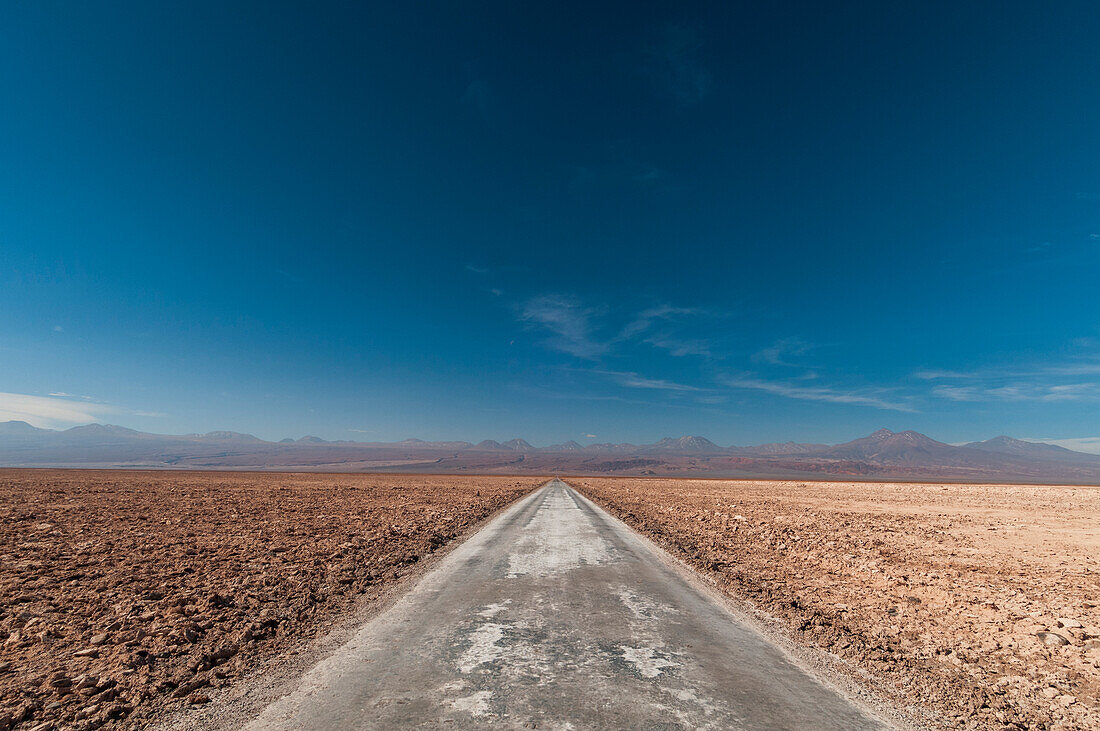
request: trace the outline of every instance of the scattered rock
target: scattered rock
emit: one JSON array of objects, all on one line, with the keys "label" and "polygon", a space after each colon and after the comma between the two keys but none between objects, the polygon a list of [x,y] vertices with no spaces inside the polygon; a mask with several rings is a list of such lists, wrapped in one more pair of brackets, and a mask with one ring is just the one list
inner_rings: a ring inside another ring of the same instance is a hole
[{"label": "scattered rock", "polygon": [[89,643],[93,646],[101,646],[107,643],[109,636],[107,633],[97,633],[90,638]]},{"label": "scattered rock", "polygon": [[196,693],[188,696],[188,703],[192,705],[204,704],[210,702],[210,698],[204,694]]},{"label": "scattered rock", "polygon": [[1083,626],[1079,621],[1068,618],[1058,618],[1056,621],[1059,627],[1070,629],[1079,629]]},{"label": "scattered rock", "polygon": [[1046,631],[1041,631],[1036,633],[1036,637],[1044,644],[1048,646],[1055,647],[1065,646],[1070,644],[1069,640],[1058,633]]}]

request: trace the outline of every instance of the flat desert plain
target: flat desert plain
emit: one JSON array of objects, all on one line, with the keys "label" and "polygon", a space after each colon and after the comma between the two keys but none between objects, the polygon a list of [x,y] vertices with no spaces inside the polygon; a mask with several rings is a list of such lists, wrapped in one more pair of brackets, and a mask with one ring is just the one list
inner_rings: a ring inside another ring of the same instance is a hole
[{"label": "flat desert plain", "polygon": [[[308,641],[403,588],[399,580],[417,573],[423,558],[458,540],[495,511],[545,482],[546,478],[49,470],[0,470],[0,730],[157,727],[169,713],[203,705],[219,688],[250,686],[245,678],[295,652]],[[576,478],[571,484],[710,578],[718,588],[780,635],[903,710],[923,728],[1100,729],[1100,487]]]},{"label": "flat desert plain", "polygon": [[1100,488],[1011,485],[854,483],[580,478],[568,480],[574,487],[712,579],[719,588],[747,608],[778,622],[778,630],[801,644],[822,648],[830,665],[879,691],[894,705],[908,709],[920,726],[938,728],[1098,729],[1100,719]]},{"label": "flat desert plain", "polygon": [[211,689],[226,685],[308,637],[324,632],[338,616],[378,595],[416,567],[419,560],[458,538],[497,509],[545,482],[537,478],[37,470],[0,470],[0,729],[138,728],[155,724],[168,710],[206,702]]}]

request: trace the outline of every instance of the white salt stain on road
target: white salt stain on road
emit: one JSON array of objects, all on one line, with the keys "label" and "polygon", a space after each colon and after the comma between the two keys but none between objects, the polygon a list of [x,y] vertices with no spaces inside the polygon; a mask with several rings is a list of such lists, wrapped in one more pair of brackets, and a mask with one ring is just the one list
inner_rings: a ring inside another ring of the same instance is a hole
[{"label": "white salt stain on road", "polygon": [[484,690],[476,692],[469,696],[450,700],[449,703],[454,710],[467,713],[475,717],[484,717],[490,715],[490,710],[489,701],[493,695],[491,691]]},{"label": "white salt stain on road", "polygon": [[621,587],[615,594],[636,619],[654,621],[659,613],[676,613],[673,608],[660,604],[640,595],[626,587]]},{"label": "white salt stain on road", "polygon": [[664,667],[675,667],[677,664],[668,659],[657,656],[654,648],[647,647],[637,648],[625,646],[620,646],[624,660],[634,665],[639,674],[647,678],[655,678],[662,674]]},{"label": "white salt stain on road", "polygon": [[612,557],[610,546],[597,532],[589,521],[573,518],[572,514],[581,515],[581,511],[565,493],[556,493],[545,501],[527,526],[524,534],[508,557],[508,577],[529,576],[543,577],[567,572],[585,565],[598,565],[610,561]]},{"label": "white salt stain on road", "polygon": [[458,666],[461,673],[469,673],[480,665],[497,659],[503,652],[504,648],[496,644],[504,637],[505,624],[488,623],[480,626],[471,634],[472,643],[459,659]]},{"label": "white salt stain on road", "polygon": [[478,613],[481,618],[492,618],[501,612],[507,610],[507,605],[511,603],[511,599],[507,599],[503,603],[497,604],[496,603],[487,605]]}]

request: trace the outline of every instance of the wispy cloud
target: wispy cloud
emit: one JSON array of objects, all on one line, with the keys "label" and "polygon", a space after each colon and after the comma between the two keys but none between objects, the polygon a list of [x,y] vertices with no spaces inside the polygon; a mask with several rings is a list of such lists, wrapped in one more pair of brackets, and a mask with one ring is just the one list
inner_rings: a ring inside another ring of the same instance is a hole
[{"label": "wispy cloud", "polygon": [[930,392],[934,397],[959,402],[1008,401],[1036,401],[1043,402],[1100,400],[1100,382],[1094,379],[1100,375],[1100,356],[1096,352],[1095,338],[1085,337],[1072,342],[1073,355],[1048,362],[1037,362],[980,368],[966,371],[933,369],[917,371],[914,376],[919,379],[935,383]]},{"label": "wispy cloud", "polygon": [[713,357],[713,341],[707,338],[683,337],[676,333],[677,324],[690,318],[713,317],[715,314],[696,307],[687,307],[663,304],[639,312],[622,330],[618,336],[618,340],[628,340],[645,335],[643,342],[652,346],[666,351],[671,355],[678,357],[690,356]]},{"label": "wispy cloud", "polygon": [[751,356],[752,361],[782,366],[800,367],[791,361],[792,359],[805,354],[815,346],[797,337],[789,337],[778,340],[769,347],[759,350]]},{"label": "wispy cloud", "polygon": [[87,400],[58,395],[42,396],[0,392],[0,421],[24,421],[40,428],[56,428],[88,423],[97,421],[105,417],[127,412],[114,406],[91,402]]},{"label": "wispy cloud", "polygon": [[640,312],[624,327],[619,336],[620,339],[628,339],[648,331],[657,321],[670,321],[679,317],[699,314],[700,309],[691,307],[682,307],[665,304],[649,308]]},{"label": "wispy cloud", "polygon": [[621,386],[632,388],[681,392],[699,392],[707,390],[698,387],[666,380],[646,377],[633,372],[628,372],[594,369],[589,372],[609,377]]},{"label": "wispy cloud", "polygon": [[750,376],[726,376],[721,379],[725,385],[735,388],[761,391],[788,398],[794,399],[866,406],[881,409],[908,412],[916,411],[911,405],[894,397],[890,390],[877,388],[857,389],[847,389],[836,387],[812,387],[783,381],[767,380]]},{"label": "wispy cloud", "polygon": [[1100,361],[1084,359],[1050,364],[979,369],[968,371],[936,370],[919,370],[914,373],[915,377],[924,380],[950,380],[967,381],[980,380],[985,381],[1053,377],[1066,377],[1100,375]]},{"label": "wispy cloud", "polygon": [[682,339],[660,335],[656,335],[645,339],[646,343],[658,348],[665,350],[671,355],[677,357],[692,356],[713,357],[712,341],[701,339]]},{"label": "wispy cloud", "polygon": [[678,357],[690,356],[713,358],[713,340],[706,338],[681,336],[680,332],[687,327],[689,319],[724,317],[722,313],[715,313],[699,308],[663,304],[650,307],[637,312],[616,333],[612,334],[608,307],[601,305],[589,305],[576,295],[544,294],[522,303],[517,309],[519,318],[522,322],[547,329],[555,335],[545,343],[554,349],[590,360],[599,360],[605,356],[620,355],[630,343],[644,343]]},{"label": "wispy cloud", "polygon": [[547,294],[532,298],[519,307],[520,321],[546,329],[553,335],[544,342],[547,347],[587,360],[595,360],[608,351],[609,343],[599,341],[595,336],[593,319],[603,314],[605,308],[585,306],[579,298],[567,295]]},{"label": "wispy cloud", "polygon": [[960,402],[1009,401],[1038,401],[1043,402],[1100,400],[1100,383],[1039,384],[1015,383],[995,386],[982,386],[968,385],[964,386],[946,385],[935,386],[932,390],[932,394],[940,398]]}]

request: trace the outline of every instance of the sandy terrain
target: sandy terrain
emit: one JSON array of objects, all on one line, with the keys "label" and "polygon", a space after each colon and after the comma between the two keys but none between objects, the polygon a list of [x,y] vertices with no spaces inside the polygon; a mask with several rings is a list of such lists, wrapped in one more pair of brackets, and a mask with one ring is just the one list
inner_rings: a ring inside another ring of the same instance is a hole
[{"label": "sandy terrain", "polygon": [[779,620],[796,640],[823,648],[839,657],[839,667],[891,697],[930,727],[1069,729],[1100,729],[1100,488],[1080,487],[892,484],[578,478],[570,484],[705,573],[728,594]]},{"label": "sandy terrain", "polygon": [[448,543],[499,508],[545,481],[538,478],[0,470],[0,729],[141,727],[170,707],[206,703],[210,689],[225,686],[267,656],[325,630],[332,619],[369,599],[415,568],[417,561]]}]

